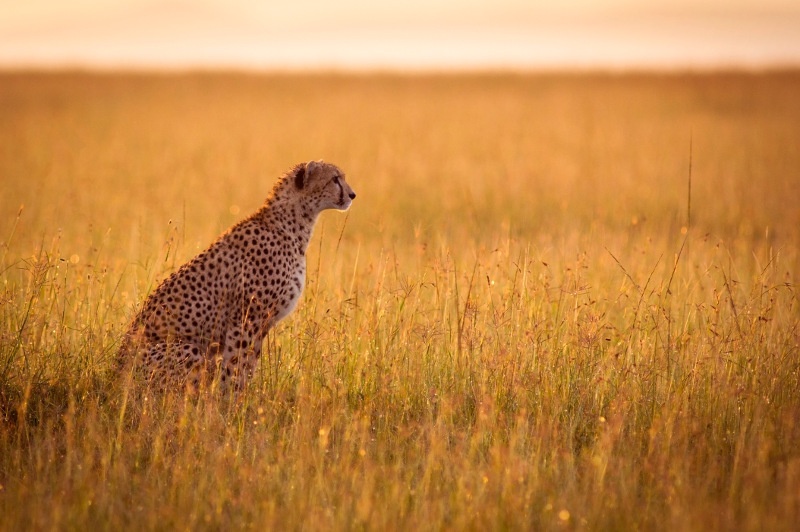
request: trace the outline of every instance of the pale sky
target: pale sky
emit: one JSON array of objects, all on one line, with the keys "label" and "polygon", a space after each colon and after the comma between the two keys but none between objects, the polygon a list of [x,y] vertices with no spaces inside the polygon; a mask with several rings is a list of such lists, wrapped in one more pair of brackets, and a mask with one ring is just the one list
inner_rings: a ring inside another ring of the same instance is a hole
[{"label": "pale sky", "polygon": [[800,66],[800,0],[599,0],[287,0],[283,3],[251,0],[0,0],[0,68],[39,67],[153,68],[361,69],[588,68],[700,68]]}]

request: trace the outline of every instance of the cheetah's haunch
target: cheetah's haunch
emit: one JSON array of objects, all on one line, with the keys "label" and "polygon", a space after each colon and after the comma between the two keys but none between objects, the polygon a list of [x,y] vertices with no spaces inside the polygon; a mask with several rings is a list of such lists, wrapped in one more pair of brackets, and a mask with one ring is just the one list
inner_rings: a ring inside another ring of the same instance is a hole
[{"label": "cheetah's haunch", "polygon": [[263,207],[251,216],[231,228],[207,249],[185,264],[160,284],[147,299],[124,337],[117,359],[122,366],[135,365],[156,386],[198,387],[218,376],[221,387],[242,388],[252,373],[261,352],[262,342],[268,331],[295,308],[305,284],[306,261],[305,256],[315,222],[321,211],[328,209],[347,210],[356,196],[338,167],[318,160],[295,166],[278,181]]}]

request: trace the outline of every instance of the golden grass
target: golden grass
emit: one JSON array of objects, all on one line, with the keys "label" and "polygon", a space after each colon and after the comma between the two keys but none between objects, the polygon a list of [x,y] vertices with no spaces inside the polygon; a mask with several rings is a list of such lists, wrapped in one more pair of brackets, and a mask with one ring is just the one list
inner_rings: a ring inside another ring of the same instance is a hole
[{"label": "golden grass", "polygon": [[[800,520],[800,306],[797,293],[800,246],[800,74],[791,72],[756,75],[512,75],[404,77],[385,76],[0,74],[0,529],[319,529],[792,529]],[[324,213],[309,251],[309,281],[298,311],[270,335],[257,379],[241,398],[156,396],[123,387],[108,375],[119,337],[144,296],[158,281],[262,202],[278,175],[297,162],[321,157],[342,166],[358,195],[349,214]],[[691,161],[691,225],[686,222]]]}]

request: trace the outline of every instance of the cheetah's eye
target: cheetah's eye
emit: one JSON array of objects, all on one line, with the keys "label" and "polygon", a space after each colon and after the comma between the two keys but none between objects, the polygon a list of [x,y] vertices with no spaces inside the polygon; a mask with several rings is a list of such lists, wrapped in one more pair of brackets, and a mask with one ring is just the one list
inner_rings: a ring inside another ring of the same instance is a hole
[{"label": "cheetah's eye", "polygon": [[334,183],[339,184],[340,177],[337,174],[333,179]]}]

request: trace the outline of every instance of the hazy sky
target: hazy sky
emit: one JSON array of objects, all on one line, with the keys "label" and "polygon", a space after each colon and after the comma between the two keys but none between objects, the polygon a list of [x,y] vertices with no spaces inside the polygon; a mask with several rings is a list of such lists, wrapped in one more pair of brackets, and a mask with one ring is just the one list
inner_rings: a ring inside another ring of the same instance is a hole
[{"label": "hazy sky", "polygon": [[0,0],[0,67],[41,66],[123,67],[384,68],[436,69],[441,68],[618,68],[641,67],[671,68],[800,66],[800,0],[558,0],[288,0],[284,3],[252,0]]}]

